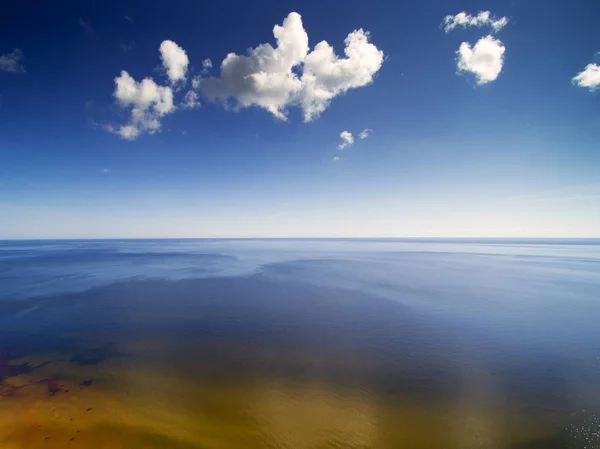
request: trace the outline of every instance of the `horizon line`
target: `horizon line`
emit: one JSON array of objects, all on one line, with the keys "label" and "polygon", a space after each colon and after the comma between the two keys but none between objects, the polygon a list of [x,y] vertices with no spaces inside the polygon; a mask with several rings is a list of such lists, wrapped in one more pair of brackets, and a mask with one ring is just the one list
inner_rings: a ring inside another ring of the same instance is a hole
[{"label": "horizon line", "polygon": [[367,237],[349,236],[323,237],[260,237],[256,236],[248,237],[233,237],[228,237],[21,237],[11,238],[0,237],[0,241],[80,241],[84,240],[88,241],[93,240],[97,241],[126,240],[600,240],[600,236],[590,237],[525,237],[503,236],[483,237],[485,236],[429,236],[425,237],[421,236],[371,236]]}]

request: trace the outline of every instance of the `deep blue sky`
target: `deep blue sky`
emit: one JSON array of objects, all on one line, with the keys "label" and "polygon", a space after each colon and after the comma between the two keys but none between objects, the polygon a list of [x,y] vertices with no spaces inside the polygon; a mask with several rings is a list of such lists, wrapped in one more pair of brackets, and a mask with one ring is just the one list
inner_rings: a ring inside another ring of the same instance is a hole
[{"label": "deep blue sky", "polygon": [[[548,236],[600,237],[600,94],[571,82],[590,63],[600,63],[600,3],[593,1],[428,1],[418,2],[362,1],[320,2],[193,2],[189,1],[7,2],[0,17],[0,56],[20,48],[26,73],[0,72],[0,238],[278,236]],[[114,99],[115,79],[124,69],[137,81],[150,76],[160,85],[169,85],[160,68],[159,45],[168,38],[184,49],[190,59],[186,87],[175,93],[178,102],[207,57],[213,61],[212,75],[219,75],[218,66],[229,52],[240,54],[264,42],[276,46],[272,28],[293,11],[300,13],[311,51],[318,42],[325,39],[342,58],[345,37],[358,28],[370,31],[370,40],[386,57],[371,83],[336,96],[319,118],[304,124],[300,108],[290,106],[288,122],[279,121],[263,108],[251,107],[235,112],[200,95],[201,108],[165,115],[158,132],[143,134],[131,142],[105,130],[107,124],[126,125],[128,114]],[[473,44],[491,32],[487,27],[458,28],[446,34],[439,26],[445,16],[463,11],[474,14],[484,10],[510,21],[495,37],[505,46],[503,69],[495,81],[479,86],[471,73],[457,73],[456,52],[463,41]],[[354,134],[355,144],[338,151],[344,129]],[[358,139],[358,133],[367,128],[374,130],[366,140]]]}]

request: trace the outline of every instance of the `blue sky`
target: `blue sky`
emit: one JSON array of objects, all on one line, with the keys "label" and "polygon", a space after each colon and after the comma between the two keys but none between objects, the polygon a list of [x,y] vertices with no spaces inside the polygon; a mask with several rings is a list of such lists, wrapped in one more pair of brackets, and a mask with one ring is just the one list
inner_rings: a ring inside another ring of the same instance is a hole
[{"label": "blue sky", "polygon": [[[451,1],[405,2],[249,2],[61,2],[59,6],[25,1],[4,7],[0,29],[0,238],[211,237],[276,237],[409,236],[600,237],[600,93],[594,90],[600,83],[600,4],[593,1]],[[341,149],[343,131],[352,134],[353,143]],[[278,24],[283,44],[278,47],[273,31]],[[358,137],[364,129],[372,130],[364,140]],[[351,53],[344,54],[347,38]],[[224,61],[231,52],[238,57]]]}]

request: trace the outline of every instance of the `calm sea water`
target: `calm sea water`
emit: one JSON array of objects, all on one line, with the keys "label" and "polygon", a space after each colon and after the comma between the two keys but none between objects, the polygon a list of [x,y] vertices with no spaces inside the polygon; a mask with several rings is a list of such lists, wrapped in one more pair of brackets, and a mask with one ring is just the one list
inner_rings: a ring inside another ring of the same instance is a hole
[{"label": "calm sea water", "polygon": [[0,241],[0,448],[8,448],[276,448],[600,448],[600,240],[117,240],[111,241]]}]

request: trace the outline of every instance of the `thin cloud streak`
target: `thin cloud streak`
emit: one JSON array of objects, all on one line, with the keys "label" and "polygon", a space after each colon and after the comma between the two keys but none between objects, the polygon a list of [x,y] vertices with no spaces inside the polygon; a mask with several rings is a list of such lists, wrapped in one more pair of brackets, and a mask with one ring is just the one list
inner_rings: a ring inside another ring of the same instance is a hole
[{"label": "thin cloud streak", "polygon": [[78,24],[82,27],[85,32],[91,36],[96,37],[97,37],[97,35],[95,31],[92,27],[90,23],[84,20],[83,18],[79,17],[78,20]]}]

